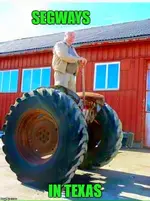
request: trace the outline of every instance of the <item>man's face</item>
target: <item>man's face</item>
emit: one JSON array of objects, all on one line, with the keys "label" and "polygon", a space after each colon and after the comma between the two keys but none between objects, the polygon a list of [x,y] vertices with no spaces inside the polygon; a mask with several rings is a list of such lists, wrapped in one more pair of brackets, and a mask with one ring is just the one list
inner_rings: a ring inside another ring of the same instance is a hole
[{"label": "man's face", "polygon": [[72,33],[68,33],[67,37],[67,41],[71,46],[75,41],[75,33],[73,31]]}]

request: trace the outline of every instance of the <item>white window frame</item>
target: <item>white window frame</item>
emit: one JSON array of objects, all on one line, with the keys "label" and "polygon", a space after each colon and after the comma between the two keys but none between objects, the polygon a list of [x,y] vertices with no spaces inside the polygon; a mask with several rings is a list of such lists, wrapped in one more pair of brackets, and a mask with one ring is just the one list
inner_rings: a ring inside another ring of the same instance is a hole
[{"label": "white window frame", "polygon": [[147,99],[148,95],[148,92],[150,93],[150,91],[148,91],[146,91],[146,105],[145,110],[146,108],[145,112],[148,113],[150,113],[150,111],[148,111],[148,97]]},{"label": "white window frame", "polygon": [[[19,79],[19,69],[14,69],[10,70],[0,70],[1,73],[2,71],[2,80],[0,84],[0,93],[14,93],[18,92],[18,83],[17,86],[17,91],[13,92],[10,91],[11,85],[11,73],[15,71],[17,71],[18,73],[18,77]],[[7,92],[2,92],[2,88],[3,78],[3,73],[6,72],[10,72],[9,86],[9,91]]]},{"label": "white window frame", "polygon": [[40,84],[41,86],[42,76],[42,70],[45,69],[51,69],[51,67],[38,67],[34,68],[27,68],[22,70],[22,77],[21,88],[21,92],[24,93],[22,90],[23,88],[24,76],[24,72],[30,70],[31,71],[31,75],[30,86],[30,90],[31,92],[32,84],[33,70],[41,70],[40,75]]},{"label": "white window frame", "polygon": [[[147,108],[148,104],[148,93],[150,93],[150,89],[148,87],[148,83],[149,85],[148,80],[148,74],[147,75],[147,79],[146,86],[146,104],[145,111],[146,113],[150,113],[148,110],[148,106]],[[149,70],[149,68],[147,72],[148,73]]]},{"label": "white window frame", "polygon": [[[94,81],[93,86],[94,86],[93,89],[95,91],[112,91],[119,90],[120,88],[120,62],[118,61],[114,62],[107,62],[95,63],[94,72],[94,78],[93,83]],[[116,88],[107,88],[108,73],[108,65],[111,64],[118,64],[118,87]],[[105,84],[105,88],[96,88],[96,77],[97,69],[98,65],[106,65],[106,71]]]}]

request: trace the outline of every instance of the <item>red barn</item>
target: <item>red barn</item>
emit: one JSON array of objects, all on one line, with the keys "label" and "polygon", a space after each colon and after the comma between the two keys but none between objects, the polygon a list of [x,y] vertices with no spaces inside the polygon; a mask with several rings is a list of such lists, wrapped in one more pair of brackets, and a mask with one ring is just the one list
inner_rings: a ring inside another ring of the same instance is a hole
[{"label": "red barn", "polygon": [[[86,91],[99,93],[105,95],[106,101],[111,107],[115,109],[119,116],[123,124],[123,130],[135,133],[135,142],[138,142],[145,146],[150,147],[150,19],[138,21],[91,28],[76,31],[77,39],[75,45],[79,54],[88,59],[88,63],[86,67]],[[9,109],[10,105],[13,104],[16,98],[22,95],[22,93],[36,88],[40,86],[49,86],[53,84],[53,71],[51,67],[52,55],[52,48],[56,42],[63,39],[63,33],[57,33],[48,35],[26,38],[10,41],[0,43],[0,130],[4,122],[4,118]],[[81,73],[78,74],[77,81],[77,91],[81,91]]]}]

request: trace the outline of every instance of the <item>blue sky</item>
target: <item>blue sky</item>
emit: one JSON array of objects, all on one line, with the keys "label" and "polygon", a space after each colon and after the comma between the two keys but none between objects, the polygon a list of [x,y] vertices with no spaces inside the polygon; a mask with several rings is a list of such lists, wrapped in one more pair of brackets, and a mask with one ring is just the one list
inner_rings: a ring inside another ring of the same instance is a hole
[{"label": "blue sky", "polygon": [[[120,23],[130,21],[140,20],[150,18],[150,2],[144,3],[140,2],[136,3],[132,2],[132,3],[108,3],[99,2],[93,3],[82,2],[84,3],[66,2],[59,2],[55,3],[49,0],[29,0],[31,1],[25,0],[0,0],[0,25],[1,29],[0,36],[0,41],[4,41],[33,36],[47,34],[69,30],[72,30],[94,26],[109,25],[109,24]],[[31,25],[31,12],[34,10],[43,10],[89,10],[91,13],[91,24],[83,26],[76,26],[68,25],[70,26],[48,25]]]}]

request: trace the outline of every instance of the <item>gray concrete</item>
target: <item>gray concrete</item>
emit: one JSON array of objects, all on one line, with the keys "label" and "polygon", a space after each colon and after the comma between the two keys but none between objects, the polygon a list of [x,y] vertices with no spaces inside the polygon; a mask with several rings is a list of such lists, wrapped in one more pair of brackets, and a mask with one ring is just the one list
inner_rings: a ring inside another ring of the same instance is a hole
[{"label": "gray concrete", "polygon": [[[103,193],[102,198],[97,199],[99,200],[108,199],[106,200],[119,199],[150,200],[150,150],[138,149],[140,150],[121,150],[115,159],[111,163],[100,169],[95,170],[91,171],[77,171],[72,183],[100,183],[103,187]],[[0,145],[0,177],[1,181],[0,184],[0,197],[11,197],[20,199],[25,200],[30,200],[34,199],[41,200],[48,200],[48,194],[43,187],[29,186],[22,185],[16,178],[15,174],[11,171],[8,165],[5,161],[4,155],[1,150],[1,143]],[[77,199],[70,198],[67,200],[75,200]],[[95,198],[91,198],[91,200],[95,200]]]}]

